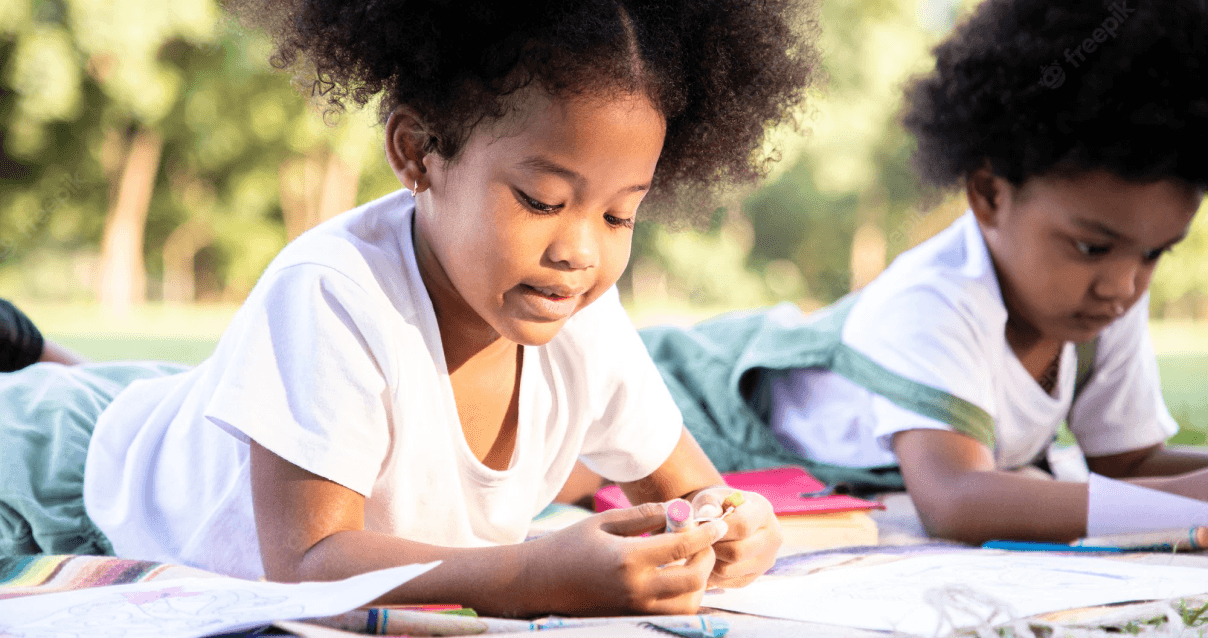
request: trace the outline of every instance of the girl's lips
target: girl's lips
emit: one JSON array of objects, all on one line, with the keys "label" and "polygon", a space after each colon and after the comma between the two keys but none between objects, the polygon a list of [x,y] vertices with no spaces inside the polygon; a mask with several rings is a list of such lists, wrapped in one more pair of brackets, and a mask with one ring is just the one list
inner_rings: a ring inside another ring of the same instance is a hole
[{"label": "girl's lips", "polygon": [[524,313],[539,321],[559,321],[568,317],[574,313],[578,306],[578,301],[581,294],[568,289],[553,289],[533,286],[528,284],[521,284],[518,288],[520,300],[524,308]]},{"label": "girl's lips", "polygon": [[530,289],[553,300],[560,300],[580,296],[584,292],[564,288],[535,286],[528,284],[522,284],[522,286]]}]

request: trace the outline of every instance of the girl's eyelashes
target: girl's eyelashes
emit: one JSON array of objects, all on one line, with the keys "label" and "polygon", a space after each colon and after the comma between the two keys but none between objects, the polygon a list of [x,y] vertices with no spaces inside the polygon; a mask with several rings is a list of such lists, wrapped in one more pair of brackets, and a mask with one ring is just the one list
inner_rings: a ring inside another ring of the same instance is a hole
[{"label": "girl's eyelashes", "polygon": [[[518,189],[513,189],[518,200],[522,204],[531,211],[543,215],[552,214],[564,208],[565,204],[547,204],[534,199]],[[604,214],[605,221],[610,227],[617,228],[633,228],[635,223],[633,218],[624,218],[609,214]]]},{"label": "girl's eyelashes", "polygon": [[613,215],[607,214],[604,216],[606,223],[615,228],[626,228],[633,229],[635,222],[634,218],[621,218]]},{"label": "girl's eyelashes", "polygon": [[565,205],[559,204],[553,205],[544,203],[534,199],[518,189],[514,189],[517,197],[523,205],[535,212],[542,214],[549,214],[561,209]]}]

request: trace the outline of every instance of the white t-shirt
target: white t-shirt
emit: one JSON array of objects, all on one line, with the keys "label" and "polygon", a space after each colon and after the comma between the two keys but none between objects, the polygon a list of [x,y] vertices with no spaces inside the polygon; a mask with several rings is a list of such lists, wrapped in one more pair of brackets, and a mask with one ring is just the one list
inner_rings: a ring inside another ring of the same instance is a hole
[{"label": "white t-shirt", "polygon": [[680,437],[682,418],[613,289],[569,320],[551,343],[525,349],[520,377],[518,433],[509,469],[491,470],[473,456],[461,430],[433,308],[416,266],[411,234],[414,200],[408,191],[399,191],[328,221],[293,241],[271,264],[223,336],[213,356],[187,373],[133,383],[101,414],[88,452],[84,491],[86,510],[121,556],[185,564],[251,579],[263,575],[252,505],[249,472],[249,438],[297,466],[364,494],[366,529],[442,546],[480,546],[521,542],[532,520],[558,493],[578,457],[606,478],[626,482],[647,476],[667,459]]},{"label": "white t-shirt", "polygon": [[[1046,448],[1068,413],[1071,431],[1086,456],[1101,456],[1145,447],[1164,441],[1178,430],[1161,397],[1156,359],[1148,334],[1148,294],[1100,334],[1094,374],[1070,412],[1076,373],[1076,356],[1072,342],[1063,347],[1055,395],[1046,393],[1022,365],[1005,339],[1006,311],[990,256],[974,216],[970,211],[941,233],[902,255],[861,292],[843,328],[842,341],[894,373],[941,390],[972,403],[989,414],[994,425],[996,466],[1004,469],[1025,466]],[[859,468],[897,464],[889,445],[895,432],[924,428],[953,430],[951,426],[902,408],[838,375],[823,369],[799,369],[773,382],[771,426],[778,439],[796,453],[822,462]]]}]

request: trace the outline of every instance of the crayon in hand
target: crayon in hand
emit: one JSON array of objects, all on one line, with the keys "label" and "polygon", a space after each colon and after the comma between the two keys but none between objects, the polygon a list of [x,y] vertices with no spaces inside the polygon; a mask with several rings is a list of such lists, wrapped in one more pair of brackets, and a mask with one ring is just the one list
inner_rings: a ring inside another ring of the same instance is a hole
[{"label": "crayon in hand", "polygon": [[693,510],[690,504],[686,500],[677,498],[668,503],[666,509],[666,526],[665,531],[671,533],[685,531],[694,527],[695,523],[693,516]]}]

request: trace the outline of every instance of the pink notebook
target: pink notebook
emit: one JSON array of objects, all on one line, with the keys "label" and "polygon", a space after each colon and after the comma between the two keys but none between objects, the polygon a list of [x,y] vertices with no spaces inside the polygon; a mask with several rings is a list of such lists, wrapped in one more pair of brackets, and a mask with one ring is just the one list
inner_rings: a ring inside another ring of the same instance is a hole
[{"label": "pink notebook", "polygon": [[[728,485],[738,489],[759,493],[768,499],[777,515],[814,514],[873,509],[885,509],[883,504],[846,495],[834,495],[810,498],[800,494],[823,490],[826,486],[799,467],[780,467],[752,471],[723,474]],[[595,496],[595,508],[597,512],[630,506],[630,502],[618,486],[613,485],[600,489]]]}]

